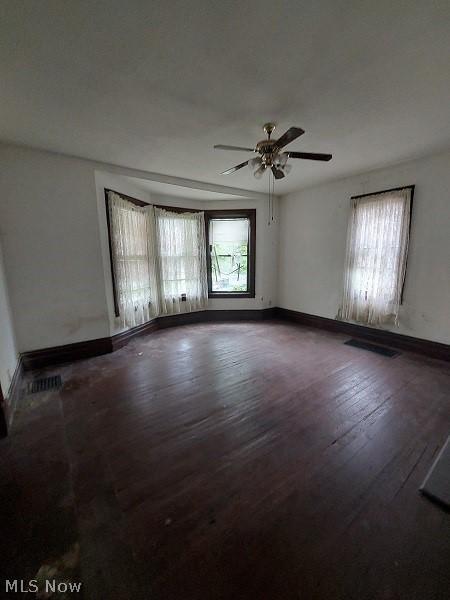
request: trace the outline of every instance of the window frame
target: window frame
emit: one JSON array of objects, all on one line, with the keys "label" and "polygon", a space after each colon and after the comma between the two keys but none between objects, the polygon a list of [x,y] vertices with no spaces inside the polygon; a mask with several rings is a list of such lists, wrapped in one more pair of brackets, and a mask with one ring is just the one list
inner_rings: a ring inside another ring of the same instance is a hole
[{"label": "window frame", "polygon": [[[256,209],[226,209],[222,210],[205,210],[205,228],[207,269],[208,291],[208,296],[210,299],[219,298],[255,298],[255,275],[256,253]],[[212,291],[212,284],[211,252],[209,234],[211,219],[222,219],[240,219],[244,218],[249,220],[249,228],[250,226],[247,265],[248,263],[247,274],[247,291],[243,292],[234,292]]]}]

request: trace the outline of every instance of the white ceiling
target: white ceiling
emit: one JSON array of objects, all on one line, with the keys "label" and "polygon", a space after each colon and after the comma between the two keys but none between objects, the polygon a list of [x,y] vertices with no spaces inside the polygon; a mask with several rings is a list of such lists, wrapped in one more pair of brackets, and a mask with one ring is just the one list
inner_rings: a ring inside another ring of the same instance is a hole
[{"label": "white ceiling", "polygon": [[450,147],[450,2],[446,0],[362,0],[266,1],[166,0],[161,2],[112,0],[85,2],[53,0],[30,1],[2,0],[0,32],[0,138],[134,168],[252,190],[266,191],[267,178],[257,182],[247,169],[226,177],[218,172],[247,159],[247,153],[213,151],[214,143],[252,145],[261,137],[260,126],[269,119],[279,123],[278,134],[291,125],[301,126],[307,133],[288,148],[306,151],[334,153],[331,163],[295,162],[290,176],[276,186],[279,193]]}]

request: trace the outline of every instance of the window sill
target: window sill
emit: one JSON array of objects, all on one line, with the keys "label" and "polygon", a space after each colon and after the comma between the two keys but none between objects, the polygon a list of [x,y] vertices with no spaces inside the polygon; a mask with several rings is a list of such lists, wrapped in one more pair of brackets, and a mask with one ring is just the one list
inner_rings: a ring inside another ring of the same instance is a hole
[{"label": "window sill", "polygon": [[242,293],[236,292],[209,292],[208,297],[209,299],[220,298],[255,298],[255,294],[250,292],[240,292]]}]

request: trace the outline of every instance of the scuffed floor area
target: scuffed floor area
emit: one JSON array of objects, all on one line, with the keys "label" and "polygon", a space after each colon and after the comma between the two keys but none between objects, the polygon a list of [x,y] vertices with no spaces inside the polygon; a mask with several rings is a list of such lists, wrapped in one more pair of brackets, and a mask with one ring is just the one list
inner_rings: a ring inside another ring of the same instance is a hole
[{"label": "scuffed floor area", "polygon": [[[421,496],[417,490],[450,428],[450,365],[405,353],[391,359],[344,345],[345,336],[276,321],[256,323],[199,324],[163,330],[138,339],[116,353],[46,370],[40,374],[62,374],[63,385],[59,390],[23,396],[10,437],[0,442],[0,477],[2,520],[2,580],[54,578],[63,582],[83,582],[82,593],[50,596],[108,600],[274,599],[331,600],[444,600],[450,588],[450,515]],[[30,598],[34,595],[16,593],[5,597]]]}]

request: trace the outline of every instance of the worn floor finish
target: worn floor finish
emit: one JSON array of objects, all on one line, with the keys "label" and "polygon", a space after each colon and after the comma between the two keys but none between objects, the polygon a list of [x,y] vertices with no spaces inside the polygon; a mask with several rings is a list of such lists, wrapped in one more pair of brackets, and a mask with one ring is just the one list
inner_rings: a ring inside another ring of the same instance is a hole
[{"label": "worn floor finish", "polygon": [[50,370],[63,376],[63,388],[35,399],[18,414],[13,435],[0,444],[2,507],[6,519],[2,528],[2,567],[8,577],[32,578],[43,563],[54,560],[80,543],[80,562],[69,577],[83,579],[85,599],[199,599],[409,600],[448,599],[450,592],[450,515],[418,494],[418,488],[450,429],[450,365],[410,354],[388,358],[344,345],[344,336],[274,321],[261,323],[200,324],[160,331],[138,340],[113,354]]}]

